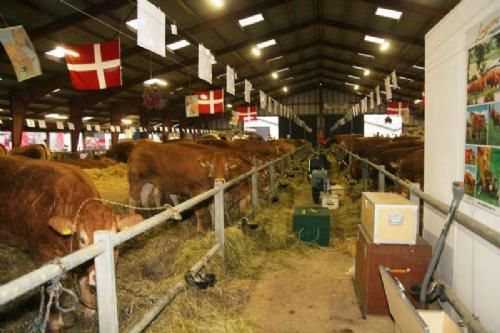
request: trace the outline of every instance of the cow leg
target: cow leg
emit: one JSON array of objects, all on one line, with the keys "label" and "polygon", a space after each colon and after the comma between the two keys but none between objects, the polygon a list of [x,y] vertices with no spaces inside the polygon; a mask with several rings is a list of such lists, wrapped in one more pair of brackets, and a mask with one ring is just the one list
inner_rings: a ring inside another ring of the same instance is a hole
[{"label": "cow leg", "polygon": [[49,332],[54,333],[61,333],[64,327],[64,323],[63,318],[61,312],[56,309],[55,309],[53,305],[50,310],[48,325]]},{"label": "cow leg", "polygon": [[140,198],[141,206],[144,207],[149,207],[149,202],[150,197],[154,190],[154,185],[150,183],[147,183],[143,185],[143,186],[140,193]]},{"label": "cow leg", "polygon": [[174,194],[170,194],[170,198],[172,202],[175,205],[173,206],[177,206],[180,203],[179,196]]},{"label": "cow leg", "polygon": [[154,187],[153,192],[153,197],[155,204],[156,207],[161,207],[162,205],[162,194],[161,190],[157,187]]},{"label": "cow leg", "polygon": [[89,279],[88,275],[84,275],[78,280],[80,292],[80,303],[82,304],[81,308],[83,313],[86,318],[90,318],[94,316],[96,311],[95,312],[96,304],[96,299],[95,295],[91,291],[91,287],[89,283]]}]

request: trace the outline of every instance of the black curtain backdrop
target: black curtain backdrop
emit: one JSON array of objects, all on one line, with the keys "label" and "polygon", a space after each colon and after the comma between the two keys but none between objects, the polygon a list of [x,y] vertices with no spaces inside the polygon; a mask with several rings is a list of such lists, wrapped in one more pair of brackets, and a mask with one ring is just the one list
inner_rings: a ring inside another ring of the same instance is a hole
[{"label": "black curtain backdrop", "polygon": [[[325,116],[325,136],[330,137],[337,134],[351,134],[351,123],[346,123],[345,125],[338,128],[333,132],[330,132],[330,128],[339,120],[344,117],[341,115],[332,115],[328,116]],[[364,134],[364,124],[363,115],[359,115],[353,119],[353,134]]]}]

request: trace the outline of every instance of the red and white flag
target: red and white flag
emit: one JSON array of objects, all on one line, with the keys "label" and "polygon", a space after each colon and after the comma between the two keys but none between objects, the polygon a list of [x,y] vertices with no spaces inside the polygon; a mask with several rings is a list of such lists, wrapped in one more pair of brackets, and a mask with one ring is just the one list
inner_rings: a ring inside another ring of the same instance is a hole
[{"label": "red and white flag", "polygon": [[386,113],[389,114],[398,115],[402,116],[409,112],[409,106],[408,102],[400,101],[388,101],[386,107]]},{"label": "red and white flag", "polygon": [[122,82],[120,54],[120,44],[119,39],[102,43],[73,46],[65,46],[67,51],[65,56],[73,87],[78,90],[98,90],[121,86]]},{"label": "red and white flag", "polygon": [[220,113],[224,112],[224,91],[222,88],[217,90],[203,91],[195,91],[195,93],[198,97],[198,104],[199,114],[213,114]]},{"label": "red and white flag", "polygon": [[241,106],[237,107],[237,112],[239,115],[239,121],[245,121],[256,120],[257,118],[257,106],[253,105],[255,106]]}]

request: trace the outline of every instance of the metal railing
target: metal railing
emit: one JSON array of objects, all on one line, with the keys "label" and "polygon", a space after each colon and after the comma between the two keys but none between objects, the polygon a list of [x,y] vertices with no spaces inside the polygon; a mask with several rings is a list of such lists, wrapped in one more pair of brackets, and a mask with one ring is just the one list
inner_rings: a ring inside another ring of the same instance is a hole
[{"label": "metal railing", "polygon": [[[285,164],[289,166],[291,158],[303,157],[306,152],[307,144],[281,157],[257,167],[227,182],[216,180],[213,188],[181,203],[118,233],[113,233],[109,231],[96,231],[94,235],[94,243],[57,260],[57,263],[51,262],[35,270],[5,284],[0,287],[0,305],[3,305],[67,272],[89,260],[94,259],[96,275],[99,332],[114,333],[119,332],[115,274],[114,248],[119,245],[161,224],[200,203],[213,197],[215,202],[215,244],[205,256],[189,270],[194,273],[200,270],[206,262],[217,252],[224,259],[224,191],[251,176],[251,192],[252,204],[255,209],[258,205],[258,173],[269,167],[270,188],[275,188],[275,166],[280,163],[280,169],[284,172]],[[167,293],[145,317],[130,330],[133,332],[140,332],[149,324],[183,287],[182,283],[180,282],[170,289]]]},{"label": "metal railing", "polygon": [[[346,153],[349,157],[349,165],[352,165],[352,159],[359,160],[362,164],[362,170],[364,189],[366,192],[368,185],[368,166],[378,171],[378,192],[384,192],[385,188],[385,177],[400,185],[408,190],[410,194],[410,200],[420,205],[420,199],[446,216],[449,212],[450,206],[445,203],[421,190],[419,184],[410,183],[386,171],[384,165],[377,165],[368,160],[353,153],[346,148],[340,145],[334,145],[333,150],[335,155],[342,153],[342,160]],[[475,333],[486,333],[488,332],[480,322],[478,318],[469,310],[464,305],[453,292],[453,290],[448,286],[438,277],[434,275],[434,279],[445,286],[445,293],[450,304],[461,317],[466,325]],[[500,233],[492,229],[471,217],[458,211],[455,216],[455,221],[496,247],[500,249]]]}]

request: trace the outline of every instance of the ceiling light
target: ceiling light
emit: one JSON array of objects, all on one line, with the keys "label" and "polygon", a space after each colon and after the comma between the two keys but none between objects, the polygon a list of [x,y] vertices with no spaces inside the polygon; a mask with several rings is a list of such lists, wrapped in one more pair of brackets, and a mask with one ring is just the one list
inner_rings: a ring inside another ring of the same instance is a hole
[{"label": "ceiling light", "polygon": [[283,68],[276,71],[276,73],[280,73],[286,71],[290,69],[289,67],[285,67],[287,68]]},{"label": "ceiling light", "polygon": [[359,89],[359,85],[354,85],[354,90],[358,90]]},{"label": "ceiling light", "polygon": [[285,91],[285,93],[288,92],[288,89],[285,85],[282,89],[284,93]]},{"label": "ceiling light", "polygon": [[381,52],[388,50],[390,46],[390,43],[387,41],[384,42],[384,43],[380,45],[380,51],[383,51]]},{"label": "ceiling light", "polygon": [[375,15],[380,16],[381,16],[397,20],[401,19],[402,13],[403,12],[394,10],[382,8],[383,7],[378,7],[376,11]]},{"label": "ceiling light", "polygon": [[271,75],[273,79],[278,79],[278,73],[277,72],[273,72]]},{"label": "ceiling light", "polygon": [[358,66],[354,65],[352,67],[356,69],[362,70],[366,70],[364,69],[366,68]]},{"label": "ceiling light", "polygon": [[134,20],[130,20],[126,22],[126,25],[130,28],[134,30],[138,30],[138,19],[132,19]]},{"label": "ceiling light", "polygon": [[156,85],[154,84],[161,86],[166,86],[169,84],[164,80],[156,78],[152,78],[145,81],[144,82],[145,85]]},{"label": "ceiling light", "polygon": [[45,54],[58,58],[62,58],[67,54],[74,57],[78,57],[79,55],[77,52],[70,50],[63,48],[65,47],[57,46],[55,49],[45,52]]},{"label": "ceiling light", "polygon": [[276,45],[276,40],[274,39],[273,39],[263,42],[257,44],[257,48],[261,49],[271,46]]},{"label": "ceiling light", "polygon": [[82,121],[88,121],[94,118],[90,116],[84,116],[86,117],[82,117]]},{"label": "ceiling light", "polygon": [[252,50],[252,54],[257,57],[260,57],[261,53],[260,49],[256,47],[253,47]]},{"label": "ceiling light", "polygon": [[370,70],[369,69],[365,69],[363,73],[364,76],[369,76],[370,74]]},{"label": "ceiling light", "polygon": [[68,119],[68,116],[54,113],[51,113],[46,115],[45,114],[45,118],[58,119]]},{"label": "ceiling light", "polygon": [[360,80],[360,77],[352,75],[349,75],[347,76],[353,79]]},{"label": "ceiling light", "polygon": [[53,90],[52,89],[51,93],[56,93],[60,91],[62,89],[57,88]]},{"label": "ceiling light", "polygon": [[226,106],[227,108],[231,108],[234,106],[231,104],[227,104]]},{"label": "ceiling light", "polygon": [[320,86],[324,85],[320,82],[319,85]]},{"label": "ceiling light", "polygon": [[183,89],[183,87],[179,87],[174,90],[179,91]]},{"label": "ceiling light", "polygon": [[425,67],[420,66],[416,65],[413,65],[412,67],[417,69],[424,70],[425,70]]},{"label": "ceiling light", "polygon": [[284,56],[282,55],[275,57],[268,60],[265,62],[269,63],[276,60],[282,59]]},{"label": "ceiling light", "polygon": [[133,122],[133,120],[129,119],[121,119],[121,123],[127,125],[131,125]]},{"label": "ceiling light", "polygon": [[260,22],[264,20],[264,18],[260,13],[246,18],[240,19],[239,22],[240,26],[243,27],[247,26]]},{"label": "ceiling light", "polygon": [[224,3],[224,1],[222,0],[212,0],[212,3],[215,7],[219,8],[223,7]]},{"label": "ceiling light", "polygon": [[295,77],[291,76],[283,80],[284,81],[290,80],[294,78]]},{"label": "ceiling light", "polygon": [[401,76],[399,76],[398,75],[399,79],[404,80],[410,81],[410,82],[415,80],[412,79],[407,77]]},{"label": "ceiling light", "polygon": [[414,104],[416,104],[416,105],[421,103],[423,101],[420,99],[415,99]]},{"label": "ceiling light", "polygon": [[166,47],[171,50],[174,51],[190,45],[190,43],[186,40],[183,39],[173,43],[167,45]]},{"label": "ceiling light", "polygon": [[368,42],[379,44],[383,44],[385,41],[385,39],[369,35],[365,35],[364,40]]},{"label": "ceiling light", "polygon": [[360,56],[369,58],[373,59],[376,57],[374,56],[369,54],[363,53],[358,53],[359,56],[360,54]]},{"label": "ceiling light", "polygon": [[345,82],[345,85],[351,86],[355,86],[355,84],[349,82]]}]

